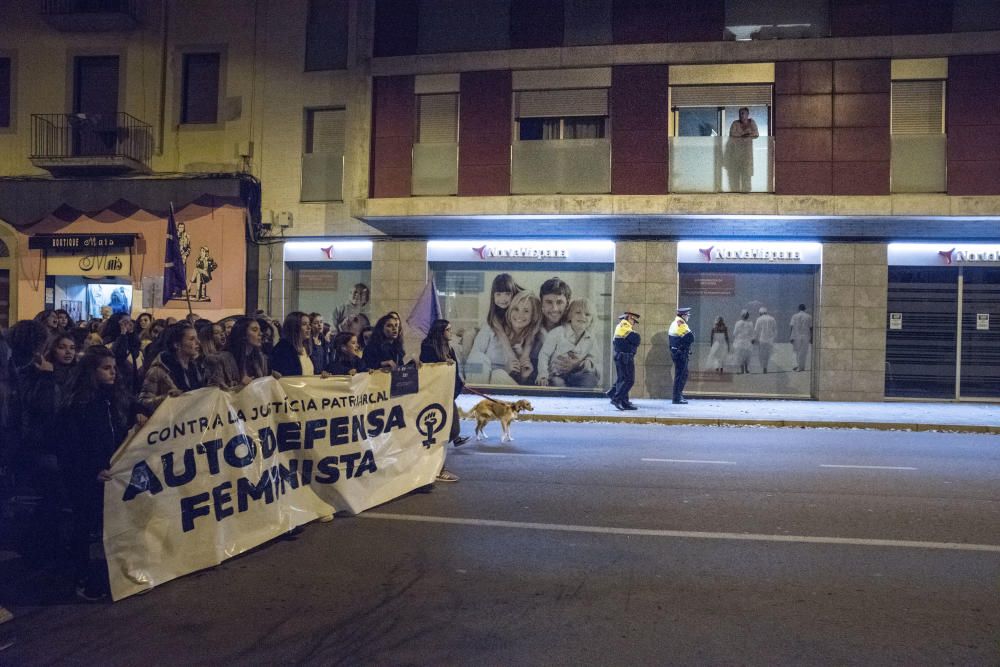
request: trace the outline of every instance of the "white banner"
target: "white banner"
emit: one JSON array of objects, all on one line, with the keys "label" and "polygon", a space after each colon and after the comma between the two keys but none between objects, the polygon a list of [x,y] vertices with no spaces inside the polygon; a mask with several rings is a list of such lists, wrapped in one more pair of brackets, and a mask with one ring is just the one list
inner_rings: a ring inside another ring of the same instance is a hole
[{"label": "white banner", "polygon": [[113,597],[116,601],[196,570],[211,567],[301,525],[337,511],[357,513],[432,483],[443,465],[452,411],[455,369],[445,364],[428,364],[419,369],[419,392],[394,396],[389,372],[363,373],[354,376],[261,378],[235,394],[209,387],[166,400],[147,423],[116,452],[104,496],[104,542]]}]

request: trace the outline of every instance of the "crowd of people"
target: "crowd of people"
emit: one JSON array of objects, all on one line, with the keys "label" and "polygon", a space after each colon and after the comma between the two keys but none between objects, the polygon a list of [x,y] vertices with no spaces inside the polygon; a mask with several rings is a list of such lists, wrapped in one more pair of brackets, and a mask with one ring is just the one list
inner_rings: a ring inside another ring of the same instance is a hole
[{"label": "crowd of people", "polygon": [[[100,540],[104,482],[109,479],[110,458],[134,426],[141,425],[166,398],[210,386],[234,392],[263,376],[353,375],[360,372],[390,371],[409,363],[448,362],[456,367],[456,398],[463,385],[453,348],[450,322],[435,320],[420,348],[419,362],[405,352],[400,314],[391,311],[363,330],[333,331],[320,313],[291,312],[280,323],[259,312],[253,316],[234,316],[215,322],[192,315],[184,319],[156,319],[150,314],[105,313],[104,318],[75,323],[65,310],[44,310],[32,320],[21,320],[0,335],[0,477],[8,496],[33,499],[33,519],[19,547],[37,557],[65,553],[72,564],[78,596],[96,600],[107,595],[107,570],[90,559],[91,544]],[[461,436],[456,407],[450,441],[459,446],[469,439]],[[436,481],[457,482],[456,476],[443,468]]]}]

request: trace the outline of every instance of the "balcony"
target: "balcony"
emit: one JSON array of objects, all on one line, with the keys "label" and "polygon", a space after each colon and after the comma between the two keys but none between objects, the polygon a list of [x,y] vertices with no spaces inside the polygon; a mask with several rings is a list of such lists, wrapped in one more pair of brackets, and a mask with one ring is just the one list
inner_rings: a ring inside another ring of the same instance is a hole
[{"label": "balcony", "polygon": [[152,151],[152,127],[123,112],[112,115],[88,114],[32,114],[32,152],[30,159],[35,166],[48,170],[55,176],[94,175],[111,175],[149,171],[149,161]]},{"label": "balcony", "polygon": [[562,140],[547,140],[515,141],[512,146],[511,194],[603,194],[611,192],[611,152],[610,141],[606,139],[566,139]]},{"label": "balcony", "polygon": [[[773,192],[773,137],[760,137],[754,140],[736,139],[719,136],[702,137],[671,137],[670,142],[669,191],[680,193]],[[749,175],[749,188],[745,182],[741,185],[740,180],[743,175]]]},{"label": "balcony", "polygon": [[455,195],[458,191],[458,143],[418,143],[413,145],[412,162],[412,192],[413,196],[428,195]]},{"label": "balcony", "polygon": [[136,4],[136,0],[42,0],[41,14],[46,22],[55,29],[65,32],[96,32],[129,31],[139,26]]}]

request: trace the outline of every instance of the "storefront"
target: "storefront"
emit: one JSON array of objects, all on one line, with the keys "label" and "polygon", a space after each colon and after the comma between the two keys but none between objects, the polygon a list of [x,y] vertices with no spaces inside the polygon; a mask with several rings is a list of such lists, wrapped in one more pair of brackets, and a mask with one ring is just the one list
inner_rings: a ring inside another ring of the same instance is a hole
[{"label": "storefront", "polygon": [[283,252],[284,280],[283,314],[298,311],[309,313],[319,313],[332,328],[352,331],[357,334],[370,323],[372,241],[337,241],[328,240],[290,241],[285,243]]},{"label": "storefront", "polygon": [[977,245],[893,243],[888,246],[889,278],[886,341],[886,397],[979,400],[1000,398],[1000,244]]},{"label": "storefront", "polygon": [[814,350],[813,343],[822,251],[822,244],[805,242],[742,242],[705,240],[679,242],[677,250],[678,268],[678,305],[693,308],[689,324],[696,338],[692,353],[687,393],[706,395],[753,396],[805,398],[813,395]]},{"label": "storefront", "polygon": [[451,322],[455,337],[454,346],[460,358],[468,384],[478,387],[523,387],[563,393],[596,394],[610,386],[612,370],[610,352],[615,313],[611,312],[615,246],[611,241],[476,240],[427,242],[427,259],[440,297],[443,316]]}]

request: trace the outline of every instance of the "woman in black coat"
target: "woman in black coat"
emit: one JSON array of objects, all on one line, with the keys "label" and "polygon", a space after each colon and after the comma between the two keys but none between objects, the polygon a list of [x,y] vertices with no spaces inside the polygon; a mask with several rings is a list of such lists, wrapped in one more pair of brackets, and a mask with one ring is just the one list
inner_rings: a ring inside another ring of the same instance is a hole
[{"label": "woman in black coat", "polygon": [[367,369],[363,359],[357,336],[350,332],[338,332],[334,338],[331,346],[332,350],[331,360],[326,369],[331,375],[354,375]]},{"label": "woman in black coat", "polygon": [[123,387],[114,354],[104,347],[91,347],[81,358],[66,391],[59,414],[62,471],[73,508],[74,516],[71,552],[74,561],[78,596],[90,600],[98,599],[108,594],[107,568],[102,564],[92,567],[89,560],[90,534],[100,535],[103,515],[103,483],[109,480],[110,458],[124,440],[132,426],[145,421],[141,405]]},{"label": "woman in black coat", "polygon": [[309,315],[299,311],[295,311],[288,314],[283,321],[281,337],[270,354],[271,370],[285,376],[304,376],[319,374],[324,368],[314,368],[310,354],[312,350],[311,327]]},{"label": "woman in black coat", "polygon": [[[451,326],[448,320],[438,319],[433,322],[427,336],[421,344],[420,362],[425,363],[447,363],[455,367],[455,380],[454,399],[463,391],[464,384],[454,350],[451,346],[452,334]],[[468,436],[461,436],[457,404],[453,400],[453,415],[449,441],[458,447],[468,441]]]}]

